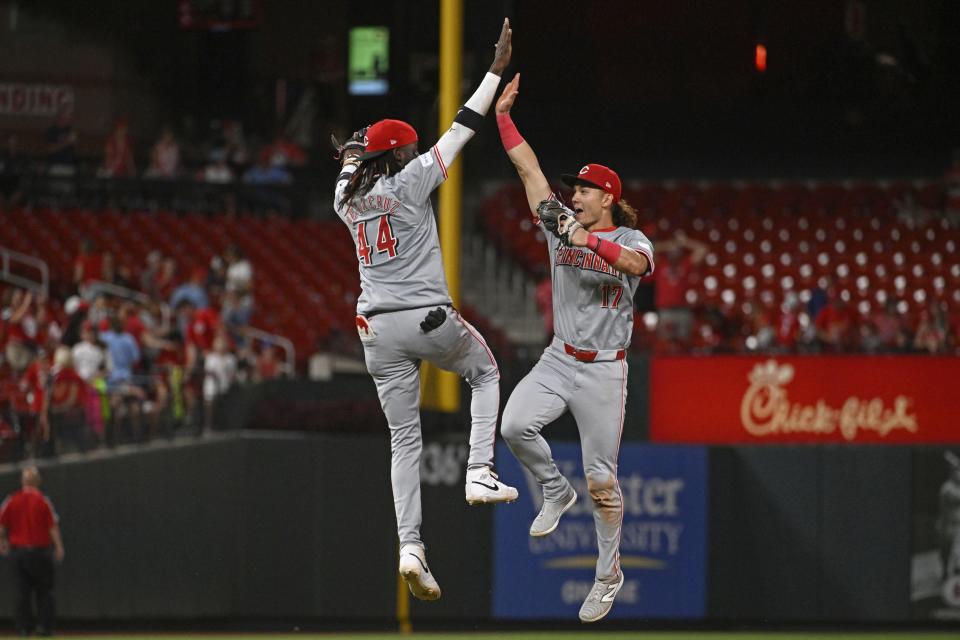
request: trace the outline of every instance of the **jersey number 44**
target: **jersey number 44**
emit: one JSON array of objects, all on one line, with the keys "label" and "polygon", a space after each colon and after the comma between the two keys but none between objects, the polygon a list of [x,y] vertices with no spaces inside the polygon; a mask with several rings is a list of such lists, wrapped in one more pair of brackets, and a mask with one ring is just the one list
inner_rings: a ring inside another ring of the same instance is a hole
[{"label": "jersey number 44", "polygon": [[396,257],[399,243],[395,236],[387,214],[370,220],[357,223],[357,254],[359,262],[364,265],[373,265],[373,257],[374,247],[370,245],[367,236],[367,229],[368,225],[376,227],[376,238],[375,247],[377,255],[386,254],[386,261]]}]

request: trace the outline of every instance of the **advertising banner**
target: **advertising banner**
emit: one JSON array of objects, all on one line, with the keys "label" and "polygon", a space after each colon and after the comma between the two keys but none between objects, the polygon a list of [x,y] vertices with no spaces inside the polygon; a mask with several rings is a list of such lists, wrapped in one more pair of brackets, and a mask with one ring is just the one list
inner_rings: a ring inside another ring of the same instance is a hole
[{"label": "advertising banner", "polygon": [[911,614],[915,619],[960,621],[960,447],[953,449],[919,449],[914,452],[913,495],[913,552],[911,564]]},{"label": "advertising banner", "polygon": [[[702,447],[623,444],[620,453],[618,476],[624,507],[619,560],[626,581],[610,614],[610,618],[702,618],[705,613],[705,577],[707,505],[707,451]],[[576,619],[580,606],[594,584],[597,547],[592,502],[586,487],[579,443],[551,444],[554,460],[580,496],[576,505],[564,515],[554,533],[535,539],[527,533],[542,504],[541,488],[504,445],[498,445],[497,462],[501,480],[520,489],[518,502],[495,509],[494,578],[493,616],[502,619]]]},{"label": "advertising banner", "polygon": [[823,356],[777,357],[720,356],[716,357],[658,357],[651,360],[650,401],[651,440],[662,442],[722,444],[741,443],[960,443],[960,429],[956,429],[956,416],[960,415],[960,393],[950,392],[950,388],[960,377],[960,358],[909,356]]},{"label": "advertising banner", "polygon": [[65,85],[31,84],[15,83],[0,83],[0,115],[29,116],[36,116],[49,117],[56,116],[63,107],[74,104],[74,92],[72,87]]}]

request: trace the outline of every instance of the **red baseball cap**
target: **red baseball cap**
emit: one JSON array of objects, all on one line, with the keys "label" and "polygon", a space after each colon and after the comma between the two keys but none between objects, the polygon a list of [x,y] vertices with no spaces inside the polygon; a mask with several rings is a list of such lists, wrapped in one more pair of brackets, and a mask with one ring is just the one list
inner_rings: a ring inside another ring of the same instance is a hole
[{"label": "red baseball cap", "polygon": [[619,202],[621,198],[622,190],[621,182],[617,174],[611,169],[605,166],[598,164],[587,164],[581,169],[577,175],[569,174],[563,174],[560,179],[568,186],[573,186],[578,183],[582,183],[602,190],[611,194],[614,198],[614,202]]},{"label": "red baseball cap", "polygon": [[368,128],[365,138],[365,153],[359,156],[362,161],[378,157],[389,150],[417,142],[418,137],[414,128],[406,122],[392,119],[384,119],[375,123]]}]

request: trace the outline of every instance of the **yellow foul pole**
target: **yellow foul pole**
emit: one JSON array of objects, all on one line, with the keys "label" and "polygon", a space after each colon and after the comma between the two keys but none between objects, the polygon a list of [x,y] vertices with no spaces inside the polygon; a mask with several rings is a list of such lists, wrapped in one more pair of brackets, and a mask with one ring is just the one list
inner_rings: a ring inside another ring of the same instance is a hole
[{"label": "yellow foul pole", "polygon": [[[443,133],[451,124],[461,103],[463,18],[463,0],[440,0],[440,46],[439,131]],[[449,291],[455,306],[460,302],[461,209],[462,201],[462,159],[448,168],[448,177],[439,190],[439,233]],[[425,365],[422,369],[423,406],[442,411],[455,412],[460,408],[460,384],[457,375]]]}]

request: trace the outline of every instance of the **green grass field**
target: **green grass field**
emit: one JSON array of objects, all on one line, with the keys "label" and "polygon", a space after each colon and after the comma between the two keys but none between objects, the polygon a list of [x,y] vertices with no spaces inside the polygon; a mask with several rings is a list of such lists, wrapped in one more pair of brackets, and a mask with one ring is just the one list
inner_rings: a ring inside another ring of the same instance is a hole
[{"label": "green grass field", "polygon": [[125,638],[133,640],[183,640],[194,637],[203,640],[272,640],[276,639],[293,640],[398,640],[412,636],[426,640],[645,640],[960,640],[960,630],[953,632],[782,632],[625,632],[596,632],[592,631],[533,633],[520,632],[488,633],[414,633],[410,636],[382,633],[331,633],[325,634],[307,633],[263,634],[255,633],[243,634],[191,633],[171,634],[120,634],[98,635],[76,634],[84,640],[119,640]]}]

